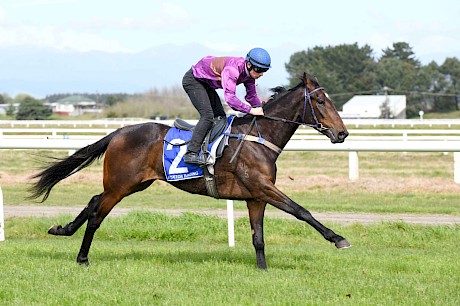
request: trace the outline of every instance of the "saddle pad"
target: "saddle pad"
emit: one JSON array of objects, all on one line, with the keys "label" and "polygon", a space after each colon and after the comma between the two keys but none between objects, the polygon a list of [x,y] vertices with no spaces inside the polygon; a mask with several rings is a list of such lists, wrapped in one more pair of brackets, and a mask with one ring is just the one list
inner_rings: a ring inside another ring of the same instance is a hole
[{"label": "saddle pad", "polygon": [[200,166],[193,164],[188,164],[184,162],[183,157],[187,151],[187,144],[183,144],[191,139],[192,132],[178,129],[173,126],[167,133],[165,139],[163,153],[163,163],[167,181],[175,181],[195,178],[203,176],[203,170]]},{"label": "saddle pad", "polygon": [[[164,169],[167,181],[176,181],[196,178],[204,176],[204,169],[198,165],[185,163],[183,157],[187,151],[187,142],[192,138],[192,131],[181,130],[172,126],[168,131],[165,137],[163,153],[163,161]],[[224,134],[222,134],[212,143],[208,147],[211,156],[208,160],[208,162],[214,163],[216,159],[216,150],[221,141],[226,138]],[[223,131],[225,132],[229,130],[233,118],[229,118],[227,122],[227,128]]]}]

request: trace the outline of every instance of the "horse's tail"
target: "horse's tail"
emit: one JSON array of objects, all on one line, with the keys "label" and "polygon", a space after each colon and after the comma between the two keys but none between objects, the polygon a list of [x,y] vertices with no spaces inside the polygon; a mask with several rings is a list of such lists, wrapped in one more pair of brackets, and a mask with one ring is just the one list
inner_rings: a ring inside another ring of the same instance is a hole
[{"label": "horse's tail", "polygon": [[46,168],[37,174],[33,175],[31,179],[38,179],[35,183],[34,182],[29,190],[31,194],[27,199],[35,199],[43,195],[44,195],[40,202],[44,202],[48,197],[53,187],[60,181],[66,178],[88,166],[97,159],[100,159],[107,149],[108,146],[114,136],[119,133],[120,128],[96,142],[80,149],[72,155],[65,158],[54,158],[58,160],[56,161],[48,163]]}]

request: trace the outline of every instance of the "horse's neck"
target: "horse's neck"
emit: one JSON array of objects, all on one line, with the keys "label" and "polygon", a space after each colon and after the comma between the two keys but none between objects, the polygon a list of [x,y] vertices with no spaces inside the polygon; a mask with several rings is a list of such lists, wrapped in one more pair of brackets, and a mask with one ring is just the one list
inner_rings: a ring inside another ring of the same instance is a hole
[{"label": "horse's neck", "polygon": [[257,120],[258,127],[262,138],[263,138],[273,143],[279,147],[284,148],[287,143],[298,128],[298,124],[284,122],[265,118]]},{"label": "horse's neck", "polygon": [[254,136],[261,137],[266,140],[271,142],[280,148],[284,148],[284,147],[290,139],[296,130],[298,126],[297,124],[287,123],[280,121],[261,117],[257,117],[255,122],[250,128],[252,119],[251,117],[247,118],[235,118],[232,125],[232,133],[243,134],[249,134]]},{"label": "horse's neck", "polygon": [[276,101],[272,101],[267,109],[265,113],[269,116],[274,117],[285,119],[289,121],[298,121],[298,117],[302,117],[304,110],[304,89],[300,87],[279,97]]},{"label": "horse's neck", "polygon": [[[299,102],[302,96],[298,91],[289,93],[282,97],[277,101],[273,101],[272,103],[265,113],[271,119],[265,118],[259,121],[262,133],[262,129],[268,137],[262,136],[282,148],[285,146],[297,129],[300,123],[299,120],[303,113],[303,102]],[[284,119],[285,121],[279,120]]]}]

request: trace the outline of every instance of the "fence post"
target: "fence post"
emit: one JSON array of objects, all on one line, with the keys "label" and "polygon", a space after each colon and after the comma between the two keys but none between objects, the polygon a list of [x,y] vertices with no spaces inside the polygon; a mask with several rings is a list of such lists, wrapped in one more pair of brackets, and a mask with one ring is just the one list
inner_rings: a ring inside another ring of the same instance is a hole
[{"label": "fence post", "polygon": [[349,154],[349,178],[351,181],[355,181],[359,179],[359,161],[358,152],[356,151],[350,151]]},{"label": "fence post", "polygon": [[234,235],[234,219],[233,204],[233,200],[227,200],[227,209],[228,229],[228,235],[229,247],[233,247],[235,246]]},{"label": "fence post", "polygon": [[4,241],[5,240],[4,229],[4,217],[3,200],[3,196],[1,186],[0,187],[0,241]]}]

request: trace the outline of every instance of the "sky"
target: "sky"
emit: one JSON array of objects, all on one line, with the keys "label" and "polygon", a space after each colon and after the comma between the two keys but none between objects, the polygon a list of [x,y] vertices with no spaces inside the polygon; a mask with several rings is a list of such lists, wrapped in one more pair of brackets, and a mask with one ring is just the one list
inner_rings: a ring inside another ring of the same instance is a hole
[{"label": "sky", "polygon": [[291,0],[277,1],[235,0],[224,2],[211,1],[169,0],[165,1],[147,0],[114,1],[100,0],[0,0],[0,49],[10,47],[33,48],[51,48],[81,52],[94,51],[135,53],[166,44],[185,45],[195,42],[215,51],[215,55],[227,55],[244,56],[252,47],[262,47],[269,51],[277,47],[287,51],[281,58],[272,58],[273,65],[284,66],[292,53],[319,46],[331,46],[357,43],[361,47],[368,43],[378,58],[382,50],[392,46],[396,42],[407,42],[424,65],[435,59],[440,65],[446,57],[460,57],[460,0],[427,1],[423,0],[325,0],[311,1]]},{"label": "sky", "polygon": [[423,1],[397,0],[370,1],[366,0],[277,1],[271,4],[267,1],[232,0],[227,2],[176,0],[159,1],[151,0],[111,1],[101,0],[0,0],[0,47],[21,45],[87,51],[92,50],[136,52],[167,43],[176,44],[199,43],[221,52],[232,52],[259,46],[268,49],[279,46],[297,46],[303,50],[319,45],[323,46],[353,43],[357,42],[361,46],[367,43],[377,52],[398,41],[408,42],[419,57],[440,52],[456,54],[460,51],[460,0]]}]

